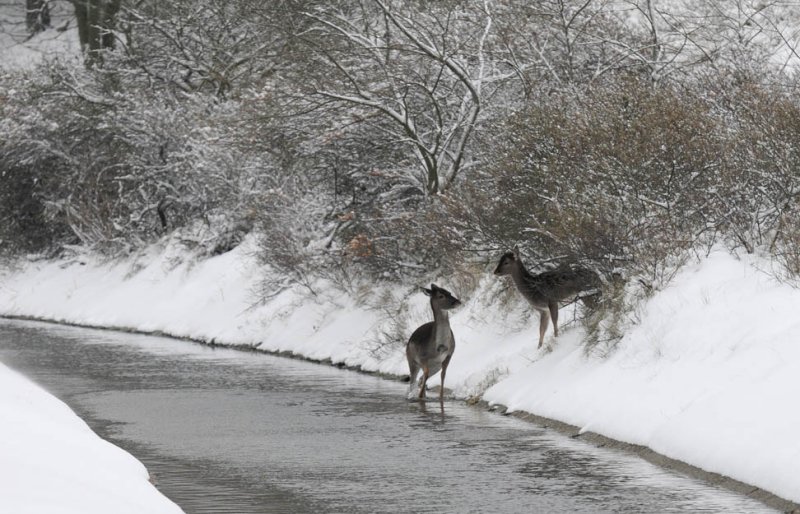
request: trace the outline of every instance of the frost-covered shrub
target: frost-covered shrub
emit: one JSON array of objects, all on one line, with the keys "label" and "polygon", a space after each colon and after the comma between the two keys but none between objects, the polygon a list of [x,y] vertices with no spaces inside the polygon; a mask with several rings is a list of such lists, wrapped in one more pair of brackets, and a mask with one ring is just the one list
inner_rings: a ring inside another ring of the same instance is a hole
[{"label": "frost-covered shrub", "polygon": [[751,253],[760,248],[774,251],[778,243],[791,243],[800,195],[800,105],[795,94],[785,88],[755,83],[741,78],[727,82],[724,97],[727,101],[719,106],[720,116],[724,119],[726,134],[729,140],[722,156],[719,189],[709,192],[716,203],[718,224],[729,235],[733,246],[740,247]]},{"label": "frost-covered shrub", "polygon": [[612,274],[598,301],[583,320],[587,330],[587,334],[584,343],[584,351],[589,354],[601,357],[605,357],[612,353],[629,328],[639,321],[640,309],[646,299],[650,297],[654,290],[648,283],[636,280],[626,281],[622,275]]},{"label": "frost-covered shrub", "polygon": [[236,106],[209,102],[202,96],[174,96],[142,89],[122,92],[119,84],[108,86],[106,72],[77,70],[59,66],[37,71],[37,76],[15,79],[26,82],[23,87],[12,89],[3,102],[5,139],[0,144],[5,175],[20,178],[15,183],[28,188],[31,195],[25,204],[30,212],[47,219],[56,227],[68,227],[72,238],[103,251],[123,251],[152,241],[169,231],[195,221],[234,223],[245,218],[252,206],[251,200],[259,189],[263,173],[269,166],[262,155],[240,151],[230,136],[238,114]]},{"label": "frost-covered shrub", "polygon": [[70,232],[68,227],[49,216],[41,194],[41,187],[35,173],[25,165],[11,166],[10,162],[0,157],[3,162],[0,166],[0,253],[11,254],[23,252],[40,252],[50,250],[54,240],[70,242]]},{"label": "frost-covered shrub", "polygon": [[[511,2],[492,6],[483,2],[374,4],[309,2],[283,2],[280,9],[265,9],[249,0],[147,1],[128,6],[119,15],[117,42],[90,66],[50,63],[25,74],[6,72],[0,77],[0,176],[0,236],[6,249],[38,249],[76,242],[114,253],[138,247],[186,226],[185,244],[208,256],[232,249],[252,230],[260,231],[260,256],[284,278],[312,287],[316,277],[332,278],[347,286],[356,274],[374,279],[409,281],[431,274],[470,274],[472,265],[488,267],[501,251],[519,243],[534,269],[571,261],[605,272],[615,270],[657,286],[694,252],[720,241],[737,248],[771,251],[793,269],[800,127],[795,81],[771,67],[768,50],[782,44],[777,25],[752,53],[740,38],[771,25],[729,24],[743,15],[711,5],[669,27],[640,10],[634,19],[607,4]],[[761,21],[781,13],[770,7],[755,13]]]},{"label": "frost-covered shrub", "polygon": [[252,134],[262,141],[263,151],[273,154],[279,165],[274,186],[264,192],[258,204],[259,228],[264,261],[279,268],[284,276],[306,283],[305,276],[323,275],[346,283],[350,275],[357,273],[379,280],[406,279],[440,269],[447,251],[439,242],[437,232],[448,227],[447,214],[441,207],[440,197],[428,197],[414,176],[415,168],[404,151],[394,144],[391,134],[381,131],[383,120],[352,120],[347,112],[332,110],[325,112],[327,119],[315,112],[307,117],[288,120],[252,118],[248,123]]},{"label": "frost-covered shrub", "polygon": [[40,85],[42,78],[38,71],[28,73],[0,73],[0,168],[0,252],[7,253],[42,251],[50,249],[54,240],[65,242],[76,242],[70,238],[71,232],[63,220],[53,216],[48,204],[50,192],[60,188],[60,177],[64,170],[63,159],[51,150],[46,139],[55,124],[46,119],[34,106],[43,93]]},{"label": "frost-covered shrub", "polygon": [[508,122],[499,143],[499,158],[480,180],[466,186],[464,193],[472,210],[464,212],[465,227],[491,245],[506,248],[518,243],[540,262],[578,262],[608,271],[622,267],[655,281],[665,276],[664,266],[674,262],[675,256],[690,249],[704,232],[709,216],[702,193],[715,183],[722,145],[715,137],[715,125],[704,102],[677,88],[654,88],[646,83],[624,78],[590,89],[540,99]]}]

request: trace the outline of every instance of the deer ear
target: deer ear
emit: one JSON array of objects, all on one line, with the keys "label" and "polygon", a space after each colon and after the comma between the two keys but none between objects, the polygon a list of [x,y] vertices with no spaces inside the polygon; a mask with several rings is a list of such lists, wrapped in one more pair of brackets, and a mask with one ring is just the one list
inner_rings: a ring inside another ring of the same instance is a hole
[{"label": "deer ear", "polygon": [[433,293],[433,291],[425,288],[423,287],[421,287],[422,292],[427,296],[431,296]]},{"label": "deer ear", "polygon": [[434,283],[431,283],[431,290],[434,291],[441,289],[441,288]]},{"label": "deer ear", "polygon": [[512,250],[512,252],[517,259],[519,256],[519,249],[518,245],[515,245]]}]

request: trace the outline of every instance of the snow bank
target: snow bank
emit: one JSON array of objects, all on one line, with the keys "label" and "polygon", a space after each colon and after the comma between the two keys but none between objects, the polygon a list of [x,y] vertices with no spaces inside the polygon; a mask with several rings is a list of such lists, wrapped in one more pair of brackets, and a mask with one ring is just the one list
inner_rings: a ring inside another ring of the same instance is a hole
[{"label": "snow bank", "polygon": [[50,2],[52,27],[31,37],[25,23],[25,5],[19,2],[5,2],[0,5],[0,64],[0,72],[7,70],[31,70],[46,60],[51,61],[55,60],[70,61],[80,64],[82,57],[77,28],[73,26],[72,7],[61,3]]},{"label": "snow bank", "polygon": [[128,453],[100,438],[63,403],[15,372],[0,364],[0,483],[0,511],[10,513],[102,514],[179,513],[181,509],[161,494],[148,480],[148,472],[142,464]]},{"label": "snow bank", "polygon": [[[800,387],[800,347],[794,337],[800,333],[800,319],[792,314],[800,305],[800,291],[775,283],[752,265],[718,251],[697,265],[684,269],[666,290],[657,294],[641,309],[639,323],[630,329],[615,353],[604,359],[584,354],[581,328],[563,326],[573,317],[569,309],[561,310],[562,332],[551,353],[537,351],[537,323],[521,300],[515,303],[509,316],[491,303],[492,291],[503,283],[487,272],[465,306],[450,317],[458,345],[447,375],[447,384],[459,398],[482,395],[487,401],[552,418],[622,441],[647,446],[664,455],[749,483],[791,500],[800,502],[800,440],[795,433],[800,423],[800,411],[795,406]],[[387,353],[373,352],[378,334],[390,324],[380,309],[369,309],[331,287],[319,285],[317,298],[298,290],[286,290],[264,303],[256,303],[252,290],[261,271],[250,256],[253,243],[248,241],[232,252],[194,264],[177,261],[175,250],[168,248],[124,262],[104,263],[90,259],[56,262],[27,262],[0,277],[0,314],[35,317],[91,325],[161,332],[224,344],[248,345],[271,351],[286,351],[396,375],[408,373],[401,340]],[[404,335],[430,317],[425,295],[408,295]],[[461,294],[444,279],[439,284]]]},{"label": "snow bank", "polygon": [[553,352],[488,390],[484,397],[489,401],[556,419],[623,441],[648,446],[657,452],[765,489],[785,498],[800,502],[800,439],[796,433],[800,423],[800,409],[796,408],[800,385],[800,316],[800,291],[774,282],[770,277],[720,251],[700,264],[684,269],[671,285],[648,302],[641,314],[641,322],[630,329],[614,353],[603,361],[585,357],[576,337],[565,338]]}]

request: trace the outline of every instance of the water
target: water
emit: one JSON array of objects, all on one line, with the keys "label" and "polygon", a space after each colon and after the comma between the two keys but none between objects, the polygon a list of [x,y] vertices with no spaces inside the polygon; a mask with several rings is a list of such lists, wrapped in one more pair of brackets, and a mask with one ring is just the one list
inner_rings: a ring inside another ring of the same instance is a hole
[{"label": "water", "polygon": [[189,513],[346,512],[351,513],[446,512],[637,512],[773,512],[758,502],[648,463],[629,454],[600,448],[526,422],[447,400],[441,413],[437,399],[426,405],[404,399],[407,385],[332,367],[261,354],[207,347],[170,339],[0,319],[0,361],[26,374],[74,408],[99,434],[134,454],[147,466],[160,489]]}]

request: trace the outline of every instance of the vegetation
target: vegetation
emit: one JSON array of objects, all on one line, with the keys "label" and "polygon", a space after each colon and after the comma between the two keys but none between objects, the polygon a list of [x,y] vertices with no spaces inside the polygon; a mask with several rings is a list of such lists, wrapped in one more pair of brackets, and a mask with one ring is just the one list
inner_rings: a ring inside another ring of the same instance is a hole
[{"label": "vegetation", "polygon": [[[596,1],[592,0],[406,2],[390,0],[317,2],[286,0],[73,1],[85,54],[84,64],[50,60],[30,71],[2,70],[0,83],[0,252],[53,252],[75,243],[115,255],[143,247],[180,228],[202,226],[205,235],[192,242],[209,254],[227,251],[253,230],[260,236],[262,258],[295,282],[310,284],[309,277],[366,275],[383,280],[412,280],[433,270],[452,274],[465,262],[488,262],[515,243],[542,266],[579,262],[608,276],[626,276],[657,288],[690,256],[720,243],[738,251],[771,253],[791,277],[800,273],[800,113],[793,34],[784,26],[788,7],[775,3],[702,1],[686,13],[676,3],[653,0]],[[42,3],[35,3],[40,14],[28,19],[31,32],[52,31],[42,20]],[[103,18],[87,28],[81,24],[86,11]]]}]

